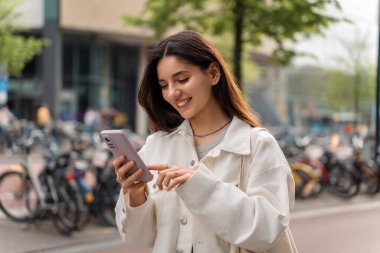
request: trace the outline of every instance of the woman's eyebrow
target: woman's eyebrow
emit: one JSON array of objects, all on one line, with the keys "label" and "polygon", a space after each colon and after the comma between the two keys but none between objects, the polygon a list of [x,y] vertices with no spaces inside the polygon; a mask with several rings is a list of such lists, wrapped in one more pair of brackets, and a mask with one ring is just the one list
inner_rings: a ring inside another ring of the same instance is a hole
[{"label": "woman's eyebrow", "polygon": [[[172,75],[172,78],[177,77],[177,76],[182,74],[189,73],[189,71],[184,70],[180,70],[176,72]],[[158,79],[159,82],[163,82],[166,80],[162,79]]]},{"label": "woman's eyebrow", "polygon": [[172,77],[176,77],[177,76],[185,73],[189,73],[190,72],[185,70],[181,70],[177,72],[172,75]]}]

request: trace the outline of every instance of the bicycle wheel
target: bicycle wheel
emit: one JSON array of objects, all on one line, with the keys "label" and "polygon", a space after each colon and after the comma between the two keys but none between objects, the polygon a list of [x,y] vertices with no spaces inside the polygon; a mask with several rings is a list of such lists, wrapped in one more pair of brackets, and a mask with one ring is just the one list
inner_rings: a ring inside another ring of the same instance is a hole
[{"label": "bicycle wheel", "polygon": [[39,207],[39,202],[37,193],[35,189],[29,176],[24,173],[16,171],[8,171],[0,176],[0,208],[4,213],[7,217],[14,221],[21,222],[26,222],[30,221],[34,219],[38,213]]},{"label": "bicycle wheel", "polygon": [[373,195],[379,192],[380,183],[380,179],[372,168],[367,165],[363,165],[363,171],[361,183],[361,189],[362,187],[364,193],[366,193],[370,195]]},{"label": "bicycle wheel", "polygon": [[75,201],[77,202],[79,211],[78,214],[78,219],[77,221],[74,229],[79,231],[81,230],[89,224],[91,219],[90,207],[91,203],[86,202],[86,198],[82,188],[80,186],[76,180],[69,180],[68,182],[71,186],[77,193],[75,196]]},{"label": "bicycle wheel", "polygon": [[58,198],[58,202],[56,203],[57,207],[53,213],[53,225],[57,228],[58,232],[64,235],[70,235],[72,231],[77,228],[80,217],[80,213],[78,201],[80,201],[80,196],[78,196],[78,193],[68,181],[62,178],[57,182],[56,187],[55,185]]},{"label": "bicycle wheel", "polygon": [[329,182],[329,192],[340,197],[345,198],[350,198],[358,194],[359,190],[359,183],[356,179],[354,174],[350,171],[341,165],[337,165],[332,168],[332,169],[330,173]]},{"label": "bicycle wheel", "polygon": [[95,209],[97,216],[104,225],[117,227],[116,226],[115,213],[114,209],[119,196],[120,191],[120,187],[117,183],[111,184],[102,182],[99,186],[94,193],[95,197]]},{"label": "bicycle wheel", "polygon": [[322,184],[318,175],[317,174],[315,169],[310,165],[306,163],[300,162],[297,162],[289,164],[292,170],[292,174],[294,178],[296,183],[296,187],[295,191],[296,197],[305,199],[318,196],[322,190]]}]

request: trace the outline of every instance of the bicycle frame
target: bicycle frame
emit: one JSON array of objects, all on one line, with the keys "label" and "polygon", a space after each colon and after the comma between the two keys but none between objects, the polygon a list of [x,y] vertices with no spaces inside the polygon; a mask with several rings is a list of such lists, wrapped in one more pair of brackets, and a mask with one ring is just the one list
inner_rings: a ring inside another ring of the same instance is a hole
[{"label": "bicycle frame", "polygon": [[30,177],[31,181],[33,186],[36,191],[39,202],[42,208],[45,209],[47,208],[46,197],[45,193],[42,189],[42,187],[41,183],[38,178],[34,170],[33,170],[28,162],[23,161],[23,162],[20,163],[19,166],[14,166],[10,167],[11,170],[16,171],[23,173],[25,173],[25,175]]}]

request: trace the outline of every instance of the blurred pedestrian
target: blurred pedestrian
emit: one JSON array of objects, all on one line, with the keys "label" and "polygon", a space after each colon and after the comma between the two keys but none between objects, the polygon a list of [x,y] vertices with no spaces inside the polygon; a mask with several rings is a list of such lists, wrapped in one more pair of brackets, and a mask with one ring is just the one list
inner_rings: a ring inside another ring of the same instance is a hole
[{"label": "blurred pedestrian", "polygon": [[138,95],[139,103],[146,111],[149,117],[153,134],[149,136],[146,143],[139,153],[151,171],[158,171],[152,181],[148,183],[136,181],[143,171],[139,170],[128,177],[127,172],[133,167],[133,161],[123,165],[124,157],[120,157],[114,160],[114,166],[122,189],[116,208],[116,219],[120,235],[129,243],[153,247],[153,253],[172,252],[198,253],[245,252],[298,252],[289,229],[289,209],[294,203],[294,183],[288,163],[272,135],[260,126],[260,121],[250,110],[239,87],[221,55],[205,37],[196,32],[184,31],[166,38],[153,48],[146,66]]},{"label": "blurred pedestrian", "polygon": [[101,116],[99,112],[95,109],[91,107],[88,107],[84,115],[84,119],[83,119],[86,129],[87,132],[92,133],[98,130],[101,124]]},{"label": "blurred pedestrian", "polygon": [[126,113],[116,110],[115,111],[113,119],[113,127],[116,128],[126,128],[128,125],[128,117]]},{"label": "blurred pedestrian", "polygon": [[7,105],[4,105],[0,107],[0,128],[4,131],[18,131],[20,127],[20,124],[18,120],[14,115],[9,109]]},{"label": "blurred pedestrian", "polygon": [[331,152],[336,153],[340,144],[340,137],[338,133],[337,132],[333,132],[333,134],[332,132],[329,138],[329,148]]},{"label": "blurred pedestrian", "polygon": [[115,115],[115,108],[113,107],[104,107],[101,113],[102,120],[102,124],[103,128],[112,128]]},{"label": "blurred pedestrian", "polygon": [[7,105],[4,105],[0,107],[0,151],[3,152],[5,148],[6,149],[11,149],[9,148],[15,147],[14,144],[14,138],[15,138],[20,134],[21,130],[21,125],[19,121],[9,109]]},{"label": "blurred pedestrian", "polygon": [[50,133],[52,129],[53,121],[50,111],[47,105],[46,104],[42,104],[37,108],[36,113],[36,123],[39,128],[45,133]]}]

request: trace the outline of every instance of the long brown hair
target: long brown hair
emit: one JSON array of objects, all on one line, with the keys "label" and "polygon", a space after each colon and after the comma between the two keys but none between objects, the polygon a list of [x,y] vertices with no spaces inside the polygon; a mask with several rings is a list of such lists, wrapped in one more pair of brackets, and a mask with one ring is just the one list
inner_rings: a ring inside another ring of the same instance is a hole
[{"label": "long brown hair", "polygon": [[165,56],[175,56],[190,63],[199,67],[205,71],[213,61],[220,67],[221,76],[217,85],[213,86],[213,94],[221,107],[229,117],[236,116],[247,123],[254,127],[261,126],[261,121],[248,104],[245,100],[236,80],[230,71],[226,63],[221,55],[213,45],[203,36],[200,33],[192,31],[183,31],[168,37],[157,44],[150,53],[139,89],[138,96],[139,103],[146,111],[149,117],[150,130],[154,132],[161,130],[168,132],[172,131],[180,125],[184,120],[176,110],[168,103],[163,99],[161,87],[158,82],[157,67],[158,62]]}]

